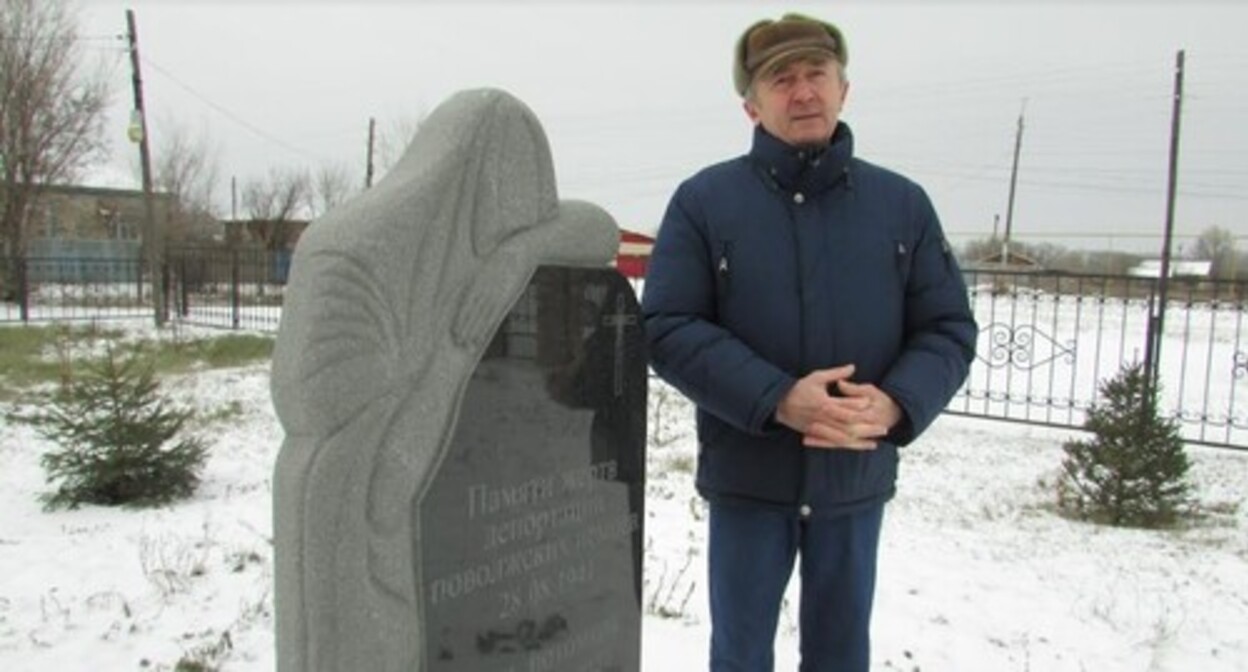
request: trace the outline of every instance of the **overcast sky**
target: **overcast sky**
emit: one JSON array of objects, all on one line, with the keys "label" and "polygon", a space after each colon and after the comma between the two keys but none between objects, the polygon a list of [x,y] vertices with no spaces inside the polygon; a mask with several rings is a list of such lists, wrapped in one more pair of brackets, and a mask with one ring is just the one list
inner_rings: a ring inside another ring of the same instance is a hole
[{"label": "overcast sky", "polygon": [[562,196],[593,200],[610,210],[623,227],[652,233],[676,184],[701,166],[745,152],[751,130],[731,86],[731,47],[742,29],[755,20],[798,9],[840,25],[850,48],[850,96],[843,119],[854,129],[858,156],[900,171],[927,187],[953,239],[988,235],[998,214],[1004,224],[1013,146],[1020,113],[1026,112],[1013,229],[1024,240],[1116,249],[1157,249],[1164,218],[1176,51],[1187,50],[1177,226],[1181,235],[1220,225],[1248,242],[1248,45],[1242,36],[1248,17],[1246,3],[1112,2],[846,2],[810,4],[609,2],[566,3],[294,2],[116,2],[85,0],[82,30],[92,53],[108,61],[116,84],[114,170],[137,184],[137,150],[124,139],[131,102],[129,64],[121,41],[106,38],[125,33],[125,8],[136,10],[150,128],[155,144],[174,123],[211,138],[221,156],[220,200],[228,211],[230,175],[244,183],[276,167],[310,167],[341,161],[363,182],[369,117],[385,130],[419,117],[457,90],[484,86],[503,87],[533,107],[550,137]]}]

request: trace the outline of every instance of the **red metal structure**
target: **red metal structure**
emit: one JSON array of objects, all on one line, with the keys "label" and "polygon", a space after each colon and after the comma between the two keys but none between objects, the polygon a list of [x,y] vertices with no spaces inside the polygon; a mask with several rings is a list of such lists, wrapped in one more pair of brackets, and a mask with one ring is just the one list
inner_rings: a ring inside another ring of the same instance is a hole
[{"label": "red metal structure", "polygon": [[654,243],[654,239],[646,235],[625,230],[621,230],[620,247],[617,259],[617,269],[627,278],[643,278],[646,272],[652,248]]}]

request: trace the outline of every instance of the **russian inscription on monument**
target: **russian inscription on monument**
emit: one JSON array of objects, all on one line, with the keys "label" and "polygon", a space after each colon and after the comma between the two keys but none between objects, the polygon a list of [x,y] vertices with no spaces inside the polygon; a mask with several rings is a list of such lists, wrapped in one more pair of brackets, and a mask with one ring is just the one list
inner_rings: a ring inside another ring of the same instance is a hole
[{"label": "russian inscription on monument", "polygon": [[626,282],[613,271],[542,267],[503,324],[469,382],[451,444],[417,510],[420,527],[419,574],[425,605],[425,669],[439,671],[509,672],[638,670],[640,663],[640,582],[642,542],[646,375],[636,303]]}]

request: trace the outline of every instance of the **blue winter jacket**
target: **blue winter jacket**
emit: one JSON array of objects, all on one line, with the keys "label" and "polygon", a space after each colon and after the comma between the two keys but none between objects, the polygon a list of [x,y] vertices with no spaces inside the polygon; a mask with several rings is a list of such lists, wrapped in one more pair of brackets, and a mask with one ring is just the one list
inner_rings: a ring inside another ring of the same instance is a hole
[{"label": "blue winter jacket", "polygon": [[[791,508],[809,515],[835,515],[890,498],[895,488],[898,447],[916,438],[942,410],[966,377],[977,333],[964,282],[929,199],[918,185],[899,175],[853,157],[852,131],[840,122],[830,145],[821,152],[794,149],[757,127],[750,154],[706,168],[679,186],[664,216],[647,273],[642,306],[653,370],[696,403],[699,450],[696,486],[705,497],[724,502],[745,502]],[[874,451],[803,449],[800,434],[774,421],[777,404],[799,378],[813,370],[854,363],[854,382],[873,382],[900,406],[905,418]]]}]

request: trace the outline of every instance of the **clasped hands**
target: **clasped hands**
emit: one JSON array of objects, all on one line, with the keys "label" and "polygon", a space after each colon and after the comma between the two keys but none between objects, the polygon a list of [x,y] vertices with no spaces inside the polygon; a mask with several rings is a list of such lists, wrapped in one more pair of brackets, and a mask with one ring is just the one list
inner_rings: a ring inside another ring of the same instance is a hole
[{"label": "clasped hands", "polygon": [[851,364],[812,372],[799,380],[776,407],[776,420],[803,435],[803,445],[814,448],[870,450],[875,448],[879,439],[885,436],[902,418],[902,411],[891,398],[872,384],[851,382],[855,366]]}]

